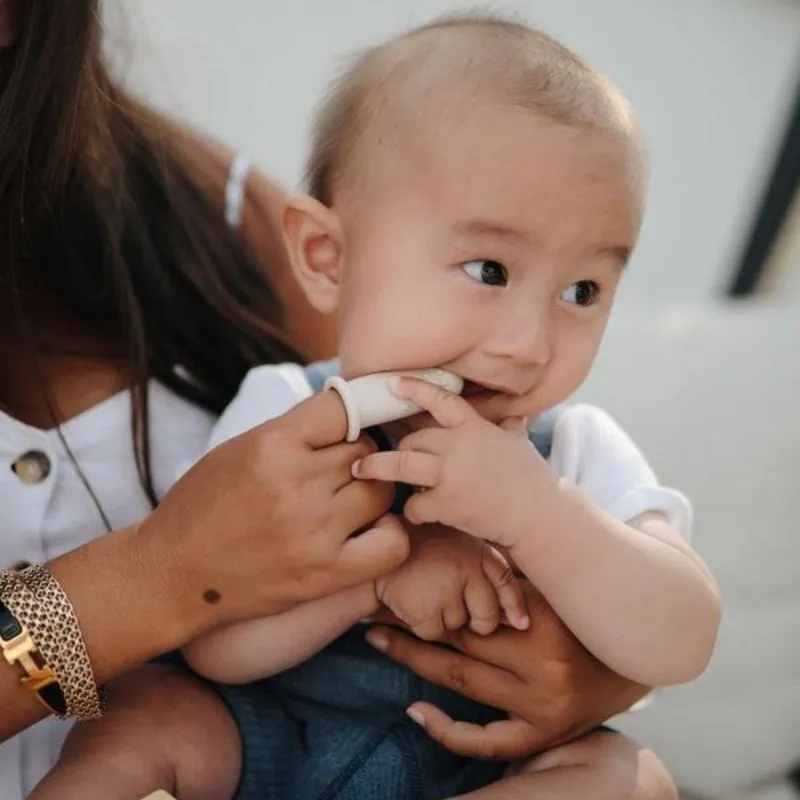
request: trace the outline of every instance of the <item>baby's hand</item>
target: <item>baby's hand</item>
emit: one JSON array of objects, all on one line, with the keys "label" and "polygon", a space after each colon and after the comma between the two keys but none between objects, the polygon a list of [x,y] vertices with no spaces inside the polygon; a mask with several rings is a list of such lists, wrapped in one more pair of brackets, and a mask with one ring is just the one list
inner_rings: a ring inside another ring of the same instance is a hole
[{"label": "baby's hand", "polygon": [[439,526],[428,525],[411,532],[412,554],[403,564],[390,574],[377,580],[375,585],[377,599],[389,609],[420,638],[430,640],[440,639],[447,631],[455,631],[467,625],[478,634],[489,635],[503,620],[522,631],[529,626],[528,614],[522,591],[506,560],[491,546],[466,534]]},{"label": "baby's hand", "polygon": [[523,419],[509,419],[499,426],[487,421],[462,397],[421,381],[403,379],[397,386],[396,393],[427,410],[439,427],[423,428],[403,438],[396,451],[371,454],[354,465],[352,474],[361,479],[404,483],[421,488],[406,502],[404,514],[412,524],[438,523],[496,543],[510,549],[529,532],[537,518],[547,519],[547,505],[556,498],[557,481],[529,441]]}]

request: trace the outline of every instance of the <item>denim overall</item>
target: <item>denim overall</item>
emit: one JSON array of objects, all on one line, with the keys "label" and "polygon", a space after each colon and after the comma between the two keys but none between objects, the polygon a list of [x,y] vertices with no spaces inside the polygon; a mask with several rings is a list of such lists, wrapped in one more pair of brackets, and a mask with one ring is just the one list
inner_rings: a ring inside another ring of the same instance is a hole
[{"label": "denim overall", "polygon": [[[236,798],[240,800],[439,800],[477,789],[501,778],[507,765],[468,759],[453,754],[429,738],[404,712],[410,704],[421,699],[434,704],[456,719],[485,724],[505,716],[500,712],[425,681],[373,649],[364,641],[365,626],[357,625],[308,661],[280,674],[252,684],[217,687],[236,720],[243,741],[243,771]],[[530,439],[544,457],[548,457],[557,409],[540,418],[530,432]],[[336,372],[336,362],[308,366],[306,373],[313,390],[319,391],[326,377]]]}]

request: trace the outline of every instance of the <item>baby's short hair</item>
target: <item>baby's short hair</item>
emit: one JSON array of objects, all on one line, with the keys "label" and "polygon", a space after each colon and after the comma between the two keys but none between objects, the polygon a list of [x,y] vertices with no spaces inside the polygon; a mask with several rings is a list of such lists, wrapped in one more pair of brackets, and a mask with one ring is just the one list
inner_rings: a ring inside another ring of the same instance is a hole
[{"label": "baby's short hair", "polygon": [[349,168],[360,143],[379,118],[403,102],[398,98],[424,97],[449,82],[450,87],[462,86],[469,91],[488,91],[514,105],[528,108],[548,119],[570,126],[633,135],[636,129],[632,114],[621,93],[610,81],[553,38],[526,24],[490,13],[472,12],[446,16],[360,52],[330,87],[316,111],[305,177],[308,193],[326,205],[332,205],[334,188]]}]

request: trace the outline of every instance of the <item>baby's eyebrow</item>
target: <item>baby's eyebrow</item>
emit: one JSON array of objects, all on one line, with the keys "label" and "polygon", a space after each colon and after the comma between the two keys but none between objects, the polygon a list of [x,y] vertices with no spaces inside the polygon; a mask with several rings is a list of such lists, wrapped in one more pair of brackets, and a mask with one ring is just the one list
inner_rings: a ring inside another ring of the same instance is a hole
[{"label": "baby's eyebrow", "polygon": [[618,263],[620,270],[625,269],[631,257],[633,248],[626,245],[615,245],[606,247],[599,249],[597,254],[602,257],[607,257],[612,259]]},{"label": "baby's eyebrow", "polygon": [[[506,240],[516,244],[530,243],[530,235],[508,224],[492,220],[477,218],[456,223],[451,227],[454,234],[465,236],[490,237]],[[595,257],[607,258],[616,262],[620,270],[625,269],[632,255],[633,247],[629,245],[613,245],[600,247],[594,252]]]},{"label": "baby's eyebrow", "polygon": [[521,231],[509,225],[491,220],[474,219],[456,223],[452,229],[454,233],[461,235],[466,235],[501,238],[517,241],[527,241],[528,237]]}]

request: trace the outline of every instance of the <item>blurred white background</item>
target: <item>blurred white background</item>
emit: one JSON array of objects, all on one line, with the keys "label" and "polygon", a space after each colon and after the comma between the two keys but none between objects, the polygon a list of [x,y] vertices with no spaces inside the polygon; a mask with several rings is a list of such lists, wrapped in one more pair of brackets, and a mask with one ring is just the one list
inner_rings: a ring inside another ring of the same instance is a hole
[{"label": "blurred white background", "polygon": [[[649,215],[602,358],[584,394],[608,408],[628,427],[668,481],[688,491],[697,505],[696,544],[720,577],[727,612],[716,658],[708,674],[693,686],[666,692],[652,709],[622,724],[657,748],[686,788],[720,800],[794,796],[778,786],[781,774],[800,760],[800,529],[795,508],[800,465],[800,430],[795,415],[800,403],[800,231],[783,251],[781,280],[772,282],[769,305],[749,301],[731,308],[718,300],[735,266],[785,125],[800,66],[800,2],[796,0],[530,0],[493,7],[523,12],[525,18],[564,41],[612,77],[628,93],[642,123],[652,153],[653,175]],[[252,155],[283,182],[294,186],[301,172],[307,120],[314,103],[344,53],[460,5],[446,0],[255,0],[125,0],[107,0],[112,53],[131,83],[156,104]]]},{"label": "blurred white background", "polygon": [[[785,116],[800,64],[800,3],[796,0],[524,0],[516,3],[493,3],[498,10],[521,10],[525,18],[559,38],[612,77],[626,91],[640,118],[652,152],[653,172],[650,213],[622,301],[653,303],[707,297],[723,284],[741,245]],[[293,186],[300,174],[308,115],[340,58],[355,48],[452,9],[472,5],[445,0],[285,0],[124,0],[122,63],[134,82],[156,103],[193,121],[232,144],[247,150],[285,183]],[[113,13],[123,8],[122,0],[108,0]]]}]

